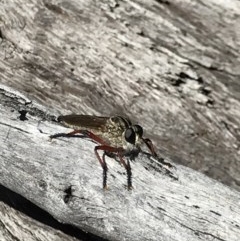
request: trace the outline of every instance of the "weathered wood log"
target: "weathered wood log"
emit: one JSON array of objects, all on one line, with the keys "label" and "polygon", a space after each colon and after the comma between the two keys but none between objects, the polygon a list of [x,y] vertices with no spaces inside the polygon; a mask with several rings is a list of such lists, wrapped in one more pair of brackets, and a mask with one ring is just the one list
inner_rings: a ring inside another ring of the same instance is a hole
[{"label": "weathered wood log", "polygon": [[27,5],[23,0],[13,0],[0,2],[1,30],[0,61],[0,82],[23,91],[28,97],[63,113],[80,113],[106,115],[123,113],[140,121],[148,132],[164,151],[178,162],[199,170],[216,179],[239,190],[240,163],[239,158],[240,122],[239,69],[240,61],[238,57],[240,40],[239,27],[240,3],[236,0],[231,0],[226,3],[209,1],[204,3],[197,1],[122,1],[45,1],[29,0]]},{"label": "weathered wood log", "polygon": [[[21,97],[16,93],[1,87],[0,120],[0,145],[2,149],[0,175],[0,183],[6,187],[23,196],[49,213],[60,222],[67,223],[106,239],[111,240],[234,240],[239,240],[240,234],[240,225],[239,206],[240,194],[236,191],[191,169],[178,165],[171,170],[174,176],[171,176],[157,159],[143,153],[138,156],[132,163],[133,181],[134,190],[130,191],[125,189],[126,177],[124,168],[113,158],[106,158],[109,167],[108,180],[109,190],[102,190],[102,170],[93,151],[96,144],[87,139],[79,138],[61,138],[50,141],[49,136],[54,133],[65,132],[69,130],[49,120],[53,119],[36,105]],[[24,115],[19,115],[19,110],[25,110]]]},{"label": "weathered wood log", "polygon": [[[124,113],[138,120],[158,146],[161,154],[172,158],[179,163],[192,167],[240,191],[240,164],[239,160],[240,136],[240,120],[239,47],[240,42],[239,29],[240,2],[236,0],[226,1],[161,1],[148,0],[117,1],[45,1],[29,0],[27,4],[23,0],[0,1],[0,82],[21,91],[36,105],[36,101],[50,109],[39,112],[40,105],[35,108],[37,119],[45,118],[47,113],[47,121],[52,120],[48,110],[56,110],[51,115],[55,116],[59,113],[80,113],[104,115]],[[64,140],[60,139],[53,142],[56,147],[64,141],[72,143],[77,141],[80,143],[73,146],[84,146],[83,140]],[[18,107],[20,99],[16,97],[16,102],[11,98],[12,105]],[[93,147],[87,146],[86,156],[90,154]],[[140,156],[139,163],[145,164],[144,157]],[[8,129],[11,135],[11,129],[16,130],[14,125]],[[101,170],[97,167],[96,179]],[[107,161],[114,164],[119,167],[112,159]],[[23,127],[29,128],[24,121]],[[89,160],[94,161],[94,154]],[[7,212],[5,206],[2,212]],[[51,132],[47,125],[47,132]],[[5,226],[4,232],[9,229]],[[125,183],[122,177],[122,185]]]},{"label": "weathered wood log", "polygon": [[[1,222],[0,235],[0,240],[4,241],[7,240],[49,240],[64,241],[77,240],[57,230],[56,226],[53,228],[46,225],[41,222],[36,221],[35,219],[31,218],[23,213],[16,210],[16,209],[12,208],[5,203],[0,201],[0,218]],[[6,194],[6,191],[0,188],[1,193],[0,196],[2,201],[2,193]],[[17,202],[13,197],[10,201]],[[24,205],[26,203],[21,203]],[[52,222],[57,223],[56,221]],[[28,210],[31,211],[33,210]]]}]

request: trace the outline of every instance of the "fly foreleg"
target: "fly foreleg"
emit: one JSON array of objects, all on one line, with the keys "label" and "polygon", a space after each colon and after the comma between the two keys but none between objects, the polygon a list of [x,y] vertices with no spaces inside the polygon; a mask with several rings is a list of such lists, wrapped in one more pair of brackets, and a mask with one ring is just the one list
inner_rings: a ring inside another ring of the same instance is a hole
[{"label": "fly foreleg", "polygon": [[173,168],[172,164],[168,163],[169,162],[164,161],[164,159],[158,157],[158,156],[154,148],[154,146],[151,140],[147,138],[143,138],[143,140],[146,145],[151,152],[151,153],[153,156],[154,157],[158,159],[161,163],[171,168],[172,166]]}]

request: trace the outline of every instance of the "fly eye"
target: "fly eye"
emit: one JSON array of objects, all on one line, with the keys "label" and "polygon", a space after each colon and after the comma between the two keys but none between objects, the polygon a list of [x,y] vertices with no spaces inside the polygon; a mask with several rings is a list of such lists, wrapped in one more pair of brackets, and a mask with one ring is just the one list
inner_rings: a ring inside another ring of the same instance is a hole
[{"label": "fly eye", "polygon": [[132,144],[135,144],[136,135],[133,129],[134,128],[128,128],[125,132],[125,140],[128,142]]},{"label": "fly eye", "polygon": [[135,125],[133,126],[134,128],[135,133],[139,135],[139,137],[142,137],[143,135],[143,128],[139,125]]}]

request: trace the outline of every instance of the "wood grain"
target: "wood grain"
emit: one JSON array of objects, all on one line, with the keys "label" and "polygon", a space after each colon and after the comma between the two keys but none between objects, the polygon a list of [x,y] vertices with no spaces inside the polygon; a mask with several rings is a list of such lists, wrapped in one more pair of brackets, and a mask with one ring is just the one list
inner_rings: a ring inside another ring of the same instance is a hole
[{"label": "wood grain", "polygon": [[[240,194],[226,186],[197,172],[183,166],[177,165],[171,171],[174,176],[169,176],[165,168],[154,158],[143,153],[132,162],[133,182],[134,189],[130,192],[126,188],[126,174],[124,168],[112,158],[106,158],[109,169],[108,180],[109,190],[102,189],[102,170],[93,151],[96,144],[84,138],[61,138],[50,141],[49,136],[52,134],[67,131],[67,129],[51,121],[51,117],[44,114],[44,108],[40,109],[33,104],[26,104],[29,101],[14,91],[1,89],[1,99],[5,101],[0,104],[1,117],[0,115],[0,143],[2,150],[1,156],[0,183],[4,186],[24,197],[50,214],[60,222],[70,224],[80,229],[108,240],[229,240],[238,240],[240,236],[240,229],[239,204]],[[25,106],[27,113],[25,121],[21,120],[18,110]]]},{"label": "wood grain", "polygon": [[[238,0],[222,1],[156,1],[152,0],[112,1],[85,1],[75,0],[65,1],[59,0],[45,1],[29,0],[27,4],[24,0],[2,1],[0,3],[0,83],[4,85],[1,100],[2,110],[10,112],[4,116],[15,119],[20,109],[30,111],[30,115],[37,116],[35,122],[44,117],[47,127],[47,132],[54,132],[55,126],[48,124],[56,115],[69,113],[106,115],[121,114],[127,115],[143,126],[147,134],[156,144],[160,155],[197,170],[239,191],[240,187],[240,150],[240,99],[239,64],[240,39],[239,28],[240,4]],[[21,159],[29,159],[24,153],[24,146],[35,148],[25,154],[32,156],[40,141],[45,143],[45,136],[35,129],[38,124],[34,122],[30,127],[18,119],[13,123],[3,119],[5,128],[1,134],[3,138],[14,140],[11,132],[22,133],[16,136],[16,141],[23,145],[15,153],[22,153]],[[81,140],[67,140],[62,143],[78,141],[82,144],[74,144],[73,159],[77,161],[78,146],[84,145]],[[28,193],[23,184],[29,179],[27,175],[18,186],[22,188],[21,195]],[[18,162],[12,153],[7,162]],[[13,96],[6,108],[5,97]],[[15,95],[6,86],[21,92]],[[10,185],[6,179],[4,183],[9,189],[15,185]],[[14,147],[4,145],[3,152]],[[90,151],[86,151],[84,160],[88,159]],[[33,103],[34,109],[28,107],[29,103]],[[28,135],[36,137],[27,140]],[[51,145],[59,145],[60,140]],[[29,127],[33,132],[26,131]],[[45,156],[44,148],[41,155]],[[37,176],[41,173],[36,169]],[[26,98],[28,104],[23,104]],[[51,199],[51,205],[56,204]],[[0,172],[4,172],[1,165]],[[20,99],[22,93],[25,97]],[[33,141],[33,146],[28,143]],[[96,174],[97,179],[100,170]],[[11,109],[17,111],[12,113]],[[143,156],[140,160],[145,160]]]}]

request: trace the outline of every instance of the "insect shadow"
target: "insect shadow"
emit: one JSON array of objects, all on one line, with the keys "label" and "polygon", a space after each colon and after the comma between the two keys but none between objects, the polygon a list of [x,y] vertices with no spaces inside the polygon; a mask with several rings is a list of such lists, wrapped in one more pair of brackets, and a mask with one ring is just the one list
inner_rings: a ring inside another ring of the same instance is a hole
[{"label": "insect shadow", "polygon": [[158,156],[154,156],[154,158],[150,153],[143,151],[141,151],[142,154],[148,158],[148,162],[143,163],[144,166],[147,170],[152,169],[160,173],[164,173],[165,174],[174,180],[178,180],[178,176],[171,170],[176,170],[176,167],[171,164],[163,158]]}]

